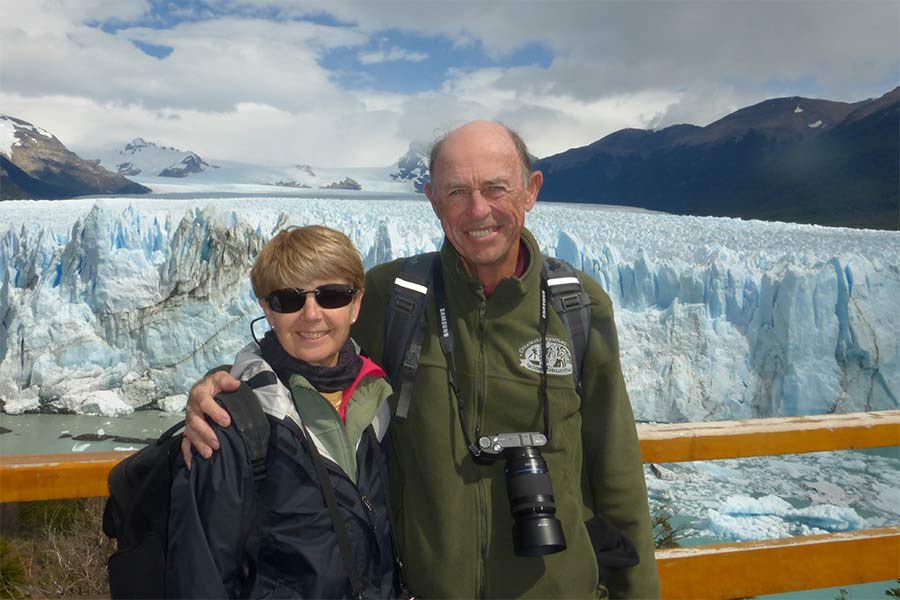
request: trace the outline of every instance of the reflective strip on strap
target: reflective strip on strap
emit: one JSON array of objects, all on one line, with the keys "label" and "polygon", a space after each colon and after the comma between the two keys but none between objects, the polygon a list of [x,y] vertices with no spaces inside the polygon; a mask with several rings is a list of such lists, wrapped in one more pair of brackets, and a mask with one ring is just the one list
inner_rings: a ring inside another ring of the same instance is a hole
[{"label": "reflective strip on strap", "polygon": [[547,285],[552,286],[568,284],[578,284],[580,283],[577,277],[561,277],[559,278],[553,278],[547,280]]},{"label": "reflective strip on strap", "polygon": [[423,294],[428,294],[428,288],[422,285],[396,277],[394,283],[398,286]]}]

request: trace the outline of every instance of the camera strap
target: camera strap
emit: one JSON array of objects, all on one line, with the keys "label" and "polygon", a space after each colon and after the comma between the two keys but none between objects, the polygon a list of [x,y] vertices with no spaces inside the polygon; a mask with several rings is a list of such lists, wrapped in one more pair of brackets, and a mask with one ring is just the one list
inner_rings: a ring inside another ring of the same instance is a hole
[{"label": "camera strap", "polygon": [[[476,408],[474,428],[474,441],[470,438],[466,424],[463,399],[455,380],[455,365],[453,361],[453,336],[450,324],[450,316],[448,300],[446,295],[442,269],[439,261],[435,261],[433,269],[433,290],[438,313],[440,330],[439,339],[441,348],[446,360],[448,372],[448,384],[457,401],[458,417],[466,445],[473,458],[478,459],[483,451],[477,442],[480,436],[480,417]],[[541,380],[538,393],[542,406],[544,426],[544,435],[549,443],[551,433],[549,419],[549,400],[547,390],[547,316],[548,292],[546,279],[542,276],[539,318],[539,331],[541,339]]]}]

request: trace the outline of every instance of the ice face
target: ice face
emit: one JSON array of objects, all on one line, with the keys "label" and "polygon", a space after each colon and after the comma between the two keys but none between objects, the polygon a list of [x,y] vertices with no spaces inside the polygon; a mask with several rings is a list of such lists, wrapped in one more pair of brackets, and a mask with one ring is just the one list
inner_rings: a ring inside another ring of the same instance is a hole
[{"label": "ice face", "polygon": [[[900,234],[715,218],[679,217],[598,207],[538,204],[527,220],[545,253],[564,258],[596,279],[609,294],[615,307],[623,368],[637,419],[657,421],[706,420],[888,409],[900,407],[900,312],[895,309],[900,290]],[[0,223],[9,223],[0,240],[0,396],[8,401],[6,410],[33,410],[35,402],[65,410],[118,413],[182,393],[211,366],[229,362],[250,337],[249,320],[261,314],[249,284],[249,268],[267,238],[288,224],[323,223],[346,232],[361,251],[366,268],[394,258],[437,249],[444,238],[427,202],[420,200],[391,200],[360,194],[353,198],[262,198],[116,199],[2,203]]]}]

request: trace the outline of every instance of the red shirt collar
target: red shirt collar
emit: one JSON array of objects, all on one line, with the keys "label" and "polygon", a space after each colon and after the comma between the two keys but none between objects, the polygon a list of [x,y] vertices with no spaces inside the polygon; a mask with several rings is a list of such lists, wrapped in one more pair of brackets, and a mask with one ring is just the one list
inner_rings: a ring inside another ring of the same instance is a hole
[{"label": "red shirt collar", "polygon": [[385,377],[386,375],[383,369],[368,358],[361,355],[362,365],[356,378],[353,383],[342,392],[342,398],[340,406],[338,410],[341,420],[345,423],[347,405],[354,392],[363,378],[368,376],[377,377]]},{"label": "red shirt collar", "polygon": [[[524,242],[520,239],[518,254],[513,276],[516,278],[520,278],[524,273],[528,263],[529,255],[528,249]],[[489,297],[493,293],[496,288],[491,288],[483,287],[485,297]]]}]

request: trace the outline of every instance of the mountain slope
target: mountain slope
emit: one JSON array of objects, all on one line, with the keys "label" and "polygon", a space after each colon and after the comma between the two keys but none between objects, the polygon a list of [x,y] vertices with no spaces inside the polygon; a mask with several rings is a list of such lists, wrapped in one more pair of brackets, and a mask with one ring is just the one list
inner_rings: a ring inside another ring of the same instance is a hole
[{"label": "mountain slope", "polygon": [[898,229],[898,204],[900,200],[900,149],[897,142],[900,129],[900,87],[877,99],[854,103],[844,103],[793,97],[771,100],[737,111],[705,127],[678,125],[658,131],[620,130],[590,145],[539,160],[535,166],[545,172],[542,200],[618,204],[682,214],[724,216],[883,229]]},{"label": "mountain slope", "polygon": [[0,199],[16,199],[45,198],[54,199],[96,194],[133,194],[148,193],[150,189],[100,167],[96,162],[85,161],[69,150],[52,134],[25,121],[5,115],[0,115],[0,155],[3,159],[0,177]]},{"label": "mountain slope", "polygon": [[208,163],[194,152],[179,150],[173,147],[160,146],[152,142],[148,142],[142,138],[135,138],[120,150],[100,152],[100,162],[103,166],[124,176],[163,177],[182,178],[211,169],[218,169],[219,167]]},{"label": "mountain slope", "polygon": [[390,174],[391,178],[397,181],[408,181],[412,183],[415,191],[420,193],[424,192],[424,187],[430,180],[428,165],[430,148],[428,144],[417,142],[411,142],[407,152],[397,161],[397,169]]}]

